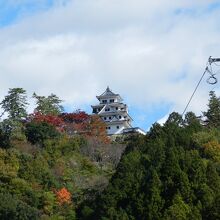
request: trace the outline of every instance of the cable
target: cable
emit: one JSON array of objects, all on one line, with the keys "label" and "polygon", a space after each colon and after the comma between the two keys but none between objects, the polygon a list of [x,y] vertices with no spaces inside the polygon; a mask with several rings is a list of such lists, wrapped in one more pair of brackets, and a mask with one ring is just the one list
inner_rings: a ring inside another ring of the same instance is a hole
[{"label": "cable", "polygon": [[213,73],[211,65],[210,67],[207,67],[206,70],[210,75],[208,79],[206,81],[207,83],[213,85],[217,83],[217,78],[214,76],[217,75]]},{"label": "cable", "polygon": [[217,66],[220,66],[220,65],[216,64],[216,62],[220,62],[220,58],[213,58],[210,56],[207,63],[205,70],[200,79],[189,100],[182,114],[182,118],[183,117],[190,103],[202,80],[206,72],[208,72],[210,76],[209,77],[206,81],[207,83],[212,85],[216,84],[218,80],[216,80],[218,79],[214,76],[219,72],[213,73],[212,67],[212,63],[213,63]]},{"label": "cable", "polygon": [[182,114],[182,118],[185,113],[192,99],[200,84],[204,76],[207,71],[208,67],[207,66],[199,81],[197,85],[196,86],[196,87],[191,96]]},{"label": "cable", "polygon": [[220,65],[218,65],[218,64],[214,62],[215,65],[218,66],[220,66]]}]

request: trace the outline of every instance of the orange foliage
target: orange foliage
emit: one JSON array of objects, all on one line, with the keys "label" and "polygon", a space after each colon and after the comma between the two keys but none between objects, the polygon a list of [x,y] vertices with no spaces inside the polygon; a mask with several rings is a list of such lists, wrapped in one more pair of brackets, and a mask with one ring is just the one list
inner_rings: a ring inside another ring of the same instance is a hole
[{"label": "orange foliage", "polygon": [[106,129],[106,125],[99,116],[95,115],[91,115],[93,116],[90,116],[90,121],[87,126],[87,136],[95,138],[105,144],[110,143],[110,140],[107,135]]},{"label": "orange foliage", "polygon": [[83,135],[87,138],[92,139],[96,142],[107,144],[111,142],[107,135],[106,129],[106,125],[101,118],[97,115],[89,115],[82,111],[77,111],[73,113],[64,113],[59,116],[49,115],[45,115],[39,112],[33,112],[35,113],[29,115],[28,121],[42,122],[46,122],[51,125],[55,127],[58,131],[63,132],[70,136],[77,134]]},{"label": "orange foliage", "polygon": [[61,205],[65,203],[67,204],[71,203],[71,194],[64,186],[63,188],[57,191],[56,192],[57,199],[59,204]]},{"label": "orange foliage", "polygon": [[41,122],[45,122],[55,127],[58,131],[62,132],[65,130],[63,129],[65,124],[64,123],[63,119],[58,116],[52,115],[45,115],[39,112],[34,112],[34,113],[29,115],[29,121]]}]

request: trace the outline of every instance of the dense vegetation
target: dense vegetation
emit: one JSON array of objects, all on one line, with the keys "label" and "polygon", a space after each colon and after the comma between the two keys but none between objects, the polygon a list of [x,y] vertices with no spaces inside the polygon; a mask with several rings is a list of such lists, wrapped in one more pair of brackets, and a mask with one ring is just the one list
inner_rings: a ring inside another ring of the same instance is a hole
[{"label": "dense vegetation", "polygon": [[[26,109],[28,103],[25,90],[20,88],[11,89],[0,104],[7,117],[0,122],[0,219],[93,219],[97,220],[118,219],[150,219],[180,220],[189,219],[220,219],[220,99],[211,91],[207,112],[203,112],[203,118],[196,117],[192,112],[187,113],[184,119],[177,113],[172,113],[164,125],[154,124],[146,136],[138,135],[133,135],[121,144],[110,141],[106,135],[105,124],[97,117],[91,116],[81,111],[70,113],[64,113],[60,98],[53,94],[47,97],[34,94],[33,97],[36,101],[36,108],[32,114],[27,114]],[[127,146],[124,152],[125,142]]]},{"label": "dense vegetation", "polygon": [[7,116],[0,123],[0,220],[27,219],[76,219],[76,210],[83,201],[88,201],[93,200],[97,195],[101,193],[108,183],[108,181],[120,159],[121,153],[124,149],[124,145],[120,144],[111,143],[106,135],[105,125],[98,117],[90,116],[83,111],[79,111],[71,113],[65,113],[60,105],[61,101],[56,95],[52,94],[48,97],[33,95],[36,100],[36,107],[33,113],[28,115],[26,110],[28,103],[25,90],[20,88],[9,89],[8,94],[1,103],[1,106]]},{"label": "dense vegetation", "polygon": [[186,114],[184,121],[178,113],[172,113],[164,125],[154,124],[146,136],[132,137],[117,168],[116,172],[113,176],[108,186],[105,190],[97,199],[95,203],[85,202],[80,210],[79,215],[83,219],[101,219],[105,220],[110,219],[150,219],[181,220],[202,219],[213,220],[220,219],[220,128],[219,124],[220,108],[220,100],[211,91],[208,111],[203,114],[207,117],[202,121],[191,112]]}]

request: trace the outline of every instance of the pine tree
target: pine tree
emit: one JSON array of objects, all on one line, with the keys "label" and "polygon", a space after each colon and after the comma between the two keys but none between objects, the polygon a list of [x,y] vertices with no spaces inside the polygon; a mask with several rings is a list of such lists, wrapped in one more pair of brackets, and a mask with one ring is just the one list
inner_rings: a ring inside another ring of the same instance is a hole
[{"label": "pine tree", "polygon": [[216,96],[214,91],[210,91],[209,95],[210,97],[208,107],[208,111],[203,113],[206,118],[206,122],[207,126],[212,127],[220,127],[220,98]]},{"label": "pine tree", "polygon": [[2,108],[4,111],[4,113],[7,112],[9,116],[9,119],[16,120],[20,120],[26,117],[27,115],[26,107],[28,106],[26,92],[23,88],[11,88],[13,89],[9,89],[8,95],[6,95],[2,102],[0,104]]},{"label": "pine tree", "polygon": [[37,108],[36,106],[35,111],[36,112],[40,112],[41,114],[48,115],[48,114],[53,115],[58,115],[63,112],[63,106],[61,104],[62,100],[58,99],[60,98],[54,94],[52,94],[47,97],[43,96],[38,96],[35,92],[32,97],[36,99]]}]

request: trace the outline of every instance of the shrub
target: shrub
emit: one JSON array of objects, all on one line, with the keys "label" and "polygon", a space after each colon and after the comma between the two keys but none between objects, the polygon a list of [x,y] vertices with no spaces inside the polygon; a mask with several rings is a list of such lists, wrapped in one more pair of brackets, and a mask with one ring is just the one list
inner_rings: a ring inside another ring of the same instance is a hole
[{"label": "shrub", "polygon": [[0,193],[0,202],[1,200],[0,207],[0,219],[3,220],[13,220],[20,219],[24,220],[33,219],[31,220],[37,219],[39,218],[39,214],[37,210],[36,209],[31,207],[25,203],[19,200],[15,197],[10,194],[6,193]]},{"label": "shrub", "polygon": [[31,122],[26,125],[26,129],[25,134],[27,138],[27,140],[33,144],[39,144],[42,146],[45,140],[49,139],[53,139],[59,137],[60,135],[58,131],[51,125],[45,122]]}]

